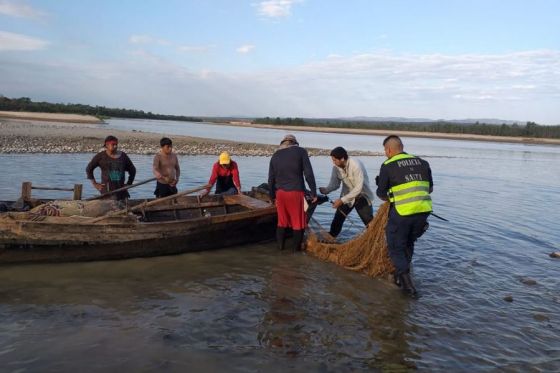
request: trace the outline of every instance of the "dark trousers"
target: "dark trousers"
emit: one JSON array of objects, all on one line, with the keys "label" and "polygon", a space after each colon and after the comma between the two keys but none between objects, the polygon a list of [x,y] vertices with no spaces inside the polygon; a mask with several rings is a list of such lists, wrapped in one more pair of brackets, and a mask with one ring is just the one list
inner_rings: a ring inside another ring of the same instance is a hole
[{"label": "dark trousers", "polygon": [[228,195],[233,195],[238,194],[238,191],[236,187],[230,187],[229,189],[225,190],[223,190],[216,188],[215,194]]},{"label": "dark trousers", "polygon": [[155,191],[154,192],[156,198],[160,198],[169,196],[175,194],[177,194],[178,191],[176,187],[173,187],[168,184],[164,184],[159,182],[157,182]]},{"label": "dark trousers", "polygon": [[389,218],[386,227],[386,237],[388,248],[390,258],[396,270],[396,275],[399,275],[410,272],[410,265],[414,251],[414,243],[425,231],[428,217],[427,213],[404,216],[399,215],[395,209],[391,207],[389,213]]},{"label": "dark trousers", "polygon": [[346,219],[347,215],[355,208],[365,226],[373,219],[373,211],[372,206],[370,202],[365,196],[360,196],[355,199],[355,202],[353,206],[349,206],[347,203],[338,208],[333,219],[329,233],[334,237],[338,236],[342,229],[343,224]]}]

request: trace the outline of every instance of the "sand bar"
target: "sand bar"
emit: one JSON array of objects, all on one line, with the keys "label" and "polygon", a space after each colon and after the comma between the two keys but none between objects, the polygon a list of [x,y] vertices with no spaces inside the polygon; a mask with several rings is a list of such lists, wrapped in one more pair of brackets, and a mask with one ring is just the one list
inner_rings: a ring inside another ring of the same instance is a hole
[{"label": "sand bar", "polygon": [[5,118],[17,119],[24,120],[30,120],[49,121],[56,122],[83,123],[102,123],[102,120],[94,116],[88,115],[71,114],[57,113],[45,113],[4,111],[0,111],[0,119]]},{"label": "sand bar", "polygon": [[[160,149],[159,140],[164,136],[170,137],[173,141],[175,152],[180,155],[218,155],[221,151],[226,151],[235,156],[271,156],[278,147],[273,145],[211,139],[195,137],[135,131],[125,131],[103,128],[103,124],[96,124],[44,121],[0,118],[0,153],[22,154],[27,153],[95,153],[102,150],[103,141],[106,136],[111,134],[119,138],[119,148],[129,154],[154,154]],[[310,155],[329,155],[331,149],[321,149],[307,148]],[[373,152],[351,152],[351,154],[359,156],[376,156],[382,154]]]}]

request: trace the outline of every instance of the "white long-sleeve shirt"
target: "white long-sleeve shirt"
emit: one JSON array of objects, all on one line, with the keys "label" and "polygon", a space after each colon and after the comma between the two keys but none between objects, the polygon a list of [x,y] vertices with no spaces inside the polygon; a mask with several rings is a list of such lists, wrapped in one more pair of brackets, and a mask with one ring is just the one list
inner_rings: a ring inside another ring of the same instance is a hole
[{"label": "white long-sleeve shirt", "polygon": [[325,187],[327,194],[339,188],[342,181],[341,199],[343,203],[353,205],[357,197],[361,195],[365,196],[371,203],[374,199],[374,196],[369,184],[369,178],[366,170],[362,162],[349,157],[347,160],[345,168],[333,166],[331,177],[329,185]]}]

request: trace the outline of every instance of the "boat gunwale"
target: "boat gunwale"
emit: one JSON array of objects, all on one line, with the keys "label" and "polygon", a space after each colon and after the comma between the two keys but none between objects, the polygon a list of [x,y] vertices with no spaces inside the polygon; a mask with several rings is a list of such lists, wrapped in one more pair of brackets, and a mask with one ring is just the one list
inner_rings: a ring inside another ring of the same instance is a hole
[{"label": "boat gunwale", "polygon": [[210,223],[221,223],[229,221],[234,221],[241,220],[245,218],[272,215],[276,214],[276,209],[274,205],[270,205],[270,207],[256,209],[252,209],[207,217],[202,216],[193,218],[178,219],[174,220],[145,222],[141,221],[134,222],[130,221],[120,222],[111,222],[110,220],[104,223],[90,223],[84,220],[83,222],[67,222],[22,220],[21,221],[15,220],[10,222],[16,229],[24,231],[15,234],[24,235],[26,230],[31,230],[35,227],[55,226],[60,227],[80,227],[90,229],[93,227],[120,228],[126,229],[126,228],[162,226],[183,225],[186,223],[191,223],[195,225],[204,221],[210,221]]}]

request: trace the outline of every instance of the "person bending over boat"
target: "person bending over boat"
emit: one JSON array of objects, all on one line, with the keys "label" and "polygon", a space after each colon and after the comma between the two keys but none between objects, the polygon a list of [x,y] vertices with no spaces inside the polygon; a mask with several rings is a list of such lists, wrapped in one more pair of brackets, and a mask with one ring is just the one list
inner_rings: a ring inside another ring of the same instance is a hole
[{"label": "person bending over boat", "polygon": [[398,136],[390,135],[383,142],[385,153],[388,159],[381,166],[379,175],[376,179],[377,185],[376,193],[381,200],[390,201],[389,217],[386,227],[386,238],[390,258],[396,270],[395,275],[395,282],[402,287],[403,291],[412,296],[416,296],[417,292],[410,276],[410,265],[414,250],[414,243],[426,230],[428,226],[427,219],[432,210],[432,202],[430,194],[433,190],[433,181],[430,167],[428,162],[415,156],[403,152],[403,143]]},{"label": "person bending over boat", "polygon": [[230,158],[229,153],[224,151],[220,155],[218,161],[213,164],[212,172],[206,188],[202,193],[202,195],[208,194],[215,183],[216,185],[215,194],[230,195],[241,194],[241,188],[238,164]]},{"label": "person bending over boat", "polygon": [[[91,182],[94,188],[102,194],[121,188],[125,185],[125,172],[128,172],[128,180],[126,184],[130,185],[133,183],[136,173],[136,169],[129,157],[123,152],[118,150],[118,139],[114,136],[106,136],[104,143],[105,150],[96,154],[86,167],[86,173],[87,177]],[[108,198],[120,200],[128,199],[130,196],[127,190],[108,195]],[[101,183],[97,183],[94,175],[94,171],[98,166],[101,170]]]},{"label": "person bending over boat", "polygon": [[304,177],[308,184],[312,203],[317,203],[316,184],[314,175],[307,151],[300,147],[294,135],[289,134],[284,137],[280,144],[280,148],[274,153],[270,161],[268,180],[270,197],[276,206],[278,217],[276,236],[280,250],[284,249],[287,228],[293,228],[293,250],[296,251],[300,249],[307,223],[306,214],[304,210],[304,198],[305,190]]},{"label": "person bending over boat", "polygon": [[363,223],[367,225],[373,218],[372,202],[374,197],[369,183],[369,179],[365,168],[361,161],[349,157],[346,151],[343,147],[336,147],[331,151],[330,155],[334,164],[329,184],[325,187],[318,188],[322,194],[327,194],[339,188],[342,182],[342,189],[340,198],[335,200],[332,206],[336,211],[331,226],[329,234],[334,237],[337,237],[341,230],[347,215],[355,208]]},{"label": "person bending over boat", "polygon": [[156,188],[154,192],[156,198],[166,197],[178,193],[177,186],[180,174],[180,168],[178,159],[175,153],[172,152],[172,140],[164,136],[160,141],[161,150],[154,156],[153,163],[153,174],[157,179],[156,184]]}]

